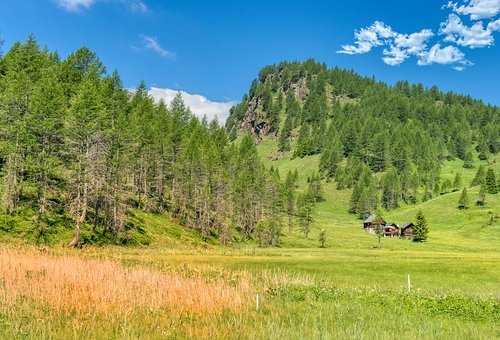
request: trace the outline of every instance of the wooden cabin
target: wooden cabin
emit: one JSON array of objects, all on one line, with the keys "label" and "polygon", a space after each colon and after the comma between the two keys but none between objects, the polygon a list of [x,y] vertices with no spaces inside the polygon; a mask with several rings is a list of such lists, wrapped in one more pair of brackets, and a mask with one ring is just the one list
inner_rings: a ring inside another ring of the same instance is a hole
[{"label": "wooden cabin", "polygon": [[381,227],[380,226],[384,227],[386,224],[386,222],[382,219],[381,221],[377,221],[375,215],[370,215],[364,220],[363,225],[364,229],[367,231],[371,232],[375,232],[377,228]]},{"label": "wooden cabin", "polygon": [[363,222],[363,226],[364,230],[370,233],[375,234],[378,230],[382,231],[384,237],[397,237],[414,238],[414,229],[415,225],[411,222],[406,223],[401,226],[395,223],[387,223],[382,219],[378,221],[377,220],[376,216],[372,214],[367,217]]},{"label": "wooden cabin", "polygon": [[393,223],[390,223],[384,227],[384,236],[387,237],[399,237],[401,233],[401,229],[400,228],[397,224]]},{"label": "wooden cabin", "polygon": [[401,236],[404,237],[413,238],[414,234],[414,227],[415,227],[414,223],[410,222],[404,224],[401,230]]}]

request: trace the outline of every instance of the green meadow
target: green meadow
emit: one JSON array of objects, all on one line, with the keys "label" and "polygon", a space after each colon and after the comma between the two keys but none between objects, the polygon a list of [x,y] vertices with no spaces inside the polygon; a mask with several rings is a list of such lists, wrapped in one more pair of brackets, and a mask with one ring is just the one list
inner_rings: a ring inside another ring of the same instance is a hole
[{"label": "green meadow", "polygon": [[[426,202],[384,213],[384,219],[398,223],[413,221],[418,210],[422,210],[430,227],[429,239],[421,244],[398,238],[383,238],[379,241],[375,235],[365,233],[358,218],[346,212],[351,192],[335,190],[335,183],[323,183],[324,200],[315,207],[313,228],[307,240],[295,227],[291,232],[284,228],[279,248],[260,248],[250,242],[235,243],[230,247],[221,247],[214,241],[203,242],[197,232],[186,230],[165,216],[136,212],[136,218],[147,226],[146,232],[152,241],[149,247],[104,247],[69,250],[62,246],[39,250],[23,243],[2,236],[4,246],[20,253],[33,251],[48,259],[80,259],[97,263],[114,263],[125,271],[145,270],[156,275],[175,275],[179,277],[218,283],[236,291],[241,304],[203,312],[187,309],[179,312],[172,306],[158,306],[149,301],[134,305],[125,316],[117,312],[86,309],[79,304],[65,308],[54,307],[50,302],[21,295],[0,307],[0,337],[26,339],[50,338],[61,339],[107,338],[112,339],[156,338],[273,339],[445,339],[500,339],[500,223],[490,215],[500,215],[500,195],[487,195],[485,207],[475,207],[478,187],[469,190],[470,209],[457,210],[460,191],[438,196]],[[285,158],[273,161],[276,147],[272,141],[266,139],[258,148],[267,165],[279,168],[281,173],[297,169],[303,175],[317,170],[318,157],[289,160]],[[481,162],[476,161],[473,169],[464,169],[457,160],[444,164],[442,176],[452,179],[457,171],[461,172],[464,186],[468,186]],[[319,248],[318,234],[323,228],[327,236],[326,248]],[[178,299],[181,306],[195,291],[188,291]],[[6,299],[9,285],[4,282],[1,291]],[[499,157],[490,163],[498,170]],[[306,182],[301,176],[301,186]]]}]

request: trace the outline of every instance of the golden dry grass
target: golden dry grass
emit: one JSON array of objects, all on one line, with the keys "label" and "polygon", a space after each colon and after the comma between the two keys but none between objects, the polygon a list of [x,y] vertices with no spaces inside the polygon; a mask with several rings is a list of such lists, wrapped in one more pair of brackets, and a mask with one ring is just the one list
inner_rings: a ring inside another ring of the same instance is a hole
[{"label": "golden dry grass", "polygon": [[237,311],[245,306],[249,295],[250,285],[248,279],[242,277],[237,284],[230,285],[222,280],[207,281],[201,275],[189,277],[182,276],[176,273],[164,273],[142,268],[127,268],[114,261],[104,260],[90,260],[68,255],[60,256],[45,255],[35,250],[2,249],[0,253],[0,303],[13,305],[20,299],[27,299],[50,307],[57,311],[83,313],[110,313],[129,315],[138,309],[151,310],[166,310],[178,313],[186,312],[191,313],[216,314],[226,310]]}]

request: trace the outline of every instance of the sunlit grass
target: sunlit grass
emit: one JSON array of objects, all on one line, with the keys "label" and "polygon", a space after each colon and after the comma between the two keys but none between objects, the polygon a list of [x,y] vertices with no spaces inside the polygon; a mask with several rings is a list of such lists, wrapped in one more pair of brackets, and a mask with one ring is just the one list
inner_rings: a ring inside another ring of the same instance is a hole
[{"label": "sunlit grass", "polygon": [[0,251],[0,276],[1,280],[0,297],[3,305],[13,305],[20,299],[27,299],[46,306],[57,311],[73,313],[109,313],[125,316],[138,309],[157,310],[166,310],[179,313],[185,312],[206,314],[219,313],[225,310],[236,310],[242,308],[247,301],[249,285],[246,280],[240,280],[237,285],[232,286],[220,280],[210,282],[198,275],[186,277],[178,273],[161,273],[150,269],[137,267],[131,268],[109,260],[92,260],[71,256],[47,256],[32,250],[22,251],[6,249]]},{"label": "sunlit grass", "polygon": [[[60,248],[39,251],[31,248],[5,249],[0,252],[0,338],[17,339],[53,338],[58,339],[110,339],[161,338],[247,339],[362,338],[371,339],[463,338],[492,339],[499,335],[500,304],[498,295],[498,258],[493,255],[460,257],[456,254],[410,253],[410,261],[397,252],[373,250],[364,252],[323,250],[262,250],[186,249],[176,250],[142,249],[110,247],[88,249],[82,252]],[[412,292],[407,292],[406,273],[412,273]],[[259,309],[255,302],[259,293]]]}]

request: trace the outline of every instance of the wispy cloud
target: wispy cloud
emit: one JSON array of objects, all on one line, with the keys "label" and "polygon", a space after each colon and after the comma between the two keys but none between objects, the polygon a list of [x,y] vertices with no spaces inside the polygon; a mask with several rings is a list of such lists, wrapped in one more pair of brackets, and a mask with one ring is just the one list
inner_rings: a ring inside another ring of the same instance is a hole
[{"label": "wispy cloud", "polygon": [[130,9],[135,12],[145,13],[149,11],[149,7],[142,1],[138,0],[136,1],[129,1],[128,4]]},{"label": "wispy cloud", "polygon": [[91,7],[97,1],[95,0],[56,0],[57,4],[62,8],[66,10],[71,12],[75,12],[83,9],[87,9]]},{"label": "wispy cloud", "polygon": [[148,36],[142,35],[144,36],[141,36],[143,41],[144,47],[151,50],[160,56],[164,58],[168,58],[173,59],[177,56],[172,52],[162,47],[158,41],[159,40],[155,37]]},{"label": "wispy cloud", "polygon": [[[462,71],[468,66],[474,65],[466,57],[464,52],[458,48],[461,47],[474,49],[488,47],[494,45],[494,32],[500,32],[500,19],[495,20],[496,16],[500,14],[500,0],[469,0],[458,3],[449,1],[443,8],[451,10],[446,20],[442,22],[436,35],[431,29],[424,29],[420,31],[408,34],[398,33],[390,26],[380,21],[376,22],[370,26],[355,31],[353,44],[342,46],[338,53],[350,55],[370,53],[374,48],[384,47],[382,61],[388,65],[393,66],[400,65],[411,57],[415,57],[419,66],[437,64],[450,65],[456,70]],[[472,22],[469,27],[460,16],[468,16]],[[486,23],[480,19],[489,19]],[[434,39],[434,43],[429,44]],[[442,47],[443,43],[447,45]]]},{"label": "wispy cloud", "polygon": [[136,12],[145,13],[149,11],[149,8],[143,0],[54,0],[59,7],[69,12],[77,12],[88,9],[94,5],[98,2],[105,2],[105,1],[124,5],[132,11]]}]

